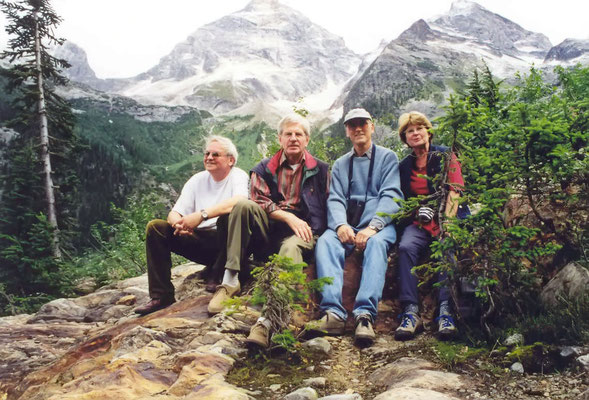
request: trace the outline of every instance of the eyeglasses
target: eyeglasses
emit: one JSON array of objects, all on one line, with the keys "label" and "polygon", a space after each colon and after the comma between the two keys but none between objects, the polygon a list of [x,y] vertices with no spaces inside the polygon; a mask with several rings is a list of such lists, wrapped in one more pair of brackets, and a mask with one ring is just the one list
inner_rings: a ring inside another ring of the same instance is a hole
[{"label": "eyeglasses", "polygon": [[214,158],[216,158],[225,156],[227,155],[219,154],[218,152],[214,152],[206,151],[204,153],[204,157],[207,158],[207,157],[212,156]]},{"label": "eyeglasses", "polygon": [[368,123],[368,120],[366,119],[356,118],[358,119],[353,119],[346,122],[345,126],[350,128],[363,127]]}]

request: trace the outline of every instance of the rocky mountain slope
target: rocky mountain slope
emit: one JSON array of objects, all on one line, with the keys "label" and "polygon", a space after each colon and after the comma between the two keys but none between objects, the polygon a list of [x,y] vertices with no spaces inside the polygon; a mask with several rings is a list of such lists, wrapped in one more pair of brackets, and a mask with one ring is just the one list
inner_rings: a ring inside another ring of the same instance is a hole
[{"label": "rocky mountain slope", "polygon": [[397,115],[407,109],[418,109],[435,116],[441,112],[439,106],[451,92],[464,86],[474,68],[483,66],[483,62],[488,65],[493,74],[501,78],[510,77],[517,71],[526,71],[532,63],[541,64],[551,48],[551,43],[544,35],[525,30],[517,24],[487,10],[476,3],[464,0],[454,2],[449,12],[431,21],[419,20],[389,44],[380,55],[350,89],[349,93],[343,93],[339,101],[347,109],[362,105],[380,116],[389,113]]},{"label": "rocky mountain slope", "polygon": [[72,80],[84,83],[99,90],[130,97],[145,104],[184,105],[206,110],[214,114],[255,115],[260,119],[276,119],[276,115],[289,111],[299,98],[304,98],[303,106],[310,111],[313,120],[338,120],[344,110],[362,105],[379,117],[390,113],[394,116],[407,109],[418,109],[434,116],[439,114],[447,96],[455,90],[463,88],[474,68],[486,63],[497,78],[512,78],[515,71],[526,72],[532,64],[550,73],[555,65],[569,65],[589,62],[589,45],[587,40],[568,39],[554,47],[544,34],[527,31],[517,24],[468,0],[456,0],[448,12],[429,21],[419,20],[397,38],[362,57],[349,50],[341,39],[313,23],[299,12],[281,4],[278,0],[253,0],[247,7],[198,29],[146,72],[130,79],[98,79],[88,64],[83,50],[70,43],[60,53],[74,65],[67,73]]},{"label": "rocky mountain slope", "polygon": [[589,64],[589,39],[582,40],[578,39],[567,39],[550,50],[545,58],[545,63],[552,64],[574,64],[578,63],[585,64]]},{"label": "rocky mountain slope", "polygon": [[[290,109],[290,103],[295,102],[301,97],[308,97],[310,107],[326,109],[336,96],[344,83],[355,73],[361,58],[346,47],[343,40],[310,21],[307,17],[275,0],[253,0],[244,9],[199,28],[184,41],[180,43],[154,67],[134,78],[96,81],[91,73],[77,68],[69,74],[73,80],[80,80],[98,89],[118,93],[148,104],[189,105],[218,114],[236,110],[242,114],[249,114],[265,105],[274,107]],[[72,64],[84,65],[85,61],[78,51],[68,58]]]}]

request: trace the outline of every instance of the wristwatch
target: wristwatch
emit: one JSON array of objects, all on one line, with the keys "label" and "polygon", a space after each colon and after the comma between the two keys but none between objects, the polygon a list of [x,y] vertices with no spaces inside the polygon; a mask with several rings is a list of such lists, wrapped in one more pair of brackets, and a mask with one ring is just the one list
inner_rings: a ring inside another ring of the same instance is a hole
[{"label": "wristwatch", "polygon": [[379,232],[384,228],[383,223],[377,220],[378,221],[371,221],[371,222],[368,227],[376,232]]},{"label": "wristwatch", "polygon": [[200,210],[201,216],[203,221],[204,221],[208,220],[209,216],[207,212],[206,213],[205,209],[201,209],[203,210]]}]

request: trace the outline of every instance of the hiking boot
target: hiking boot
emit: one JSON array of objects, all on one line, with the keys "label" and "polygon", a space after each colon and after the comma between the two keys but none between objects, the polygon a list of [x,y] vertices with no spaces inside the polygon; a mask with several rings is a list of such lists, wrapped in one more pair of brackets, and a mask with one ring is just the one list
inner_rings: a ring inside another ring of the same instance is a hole
[{"label": "hiking boot", "polygon": [[142,306],[135,308],[134,313],[141,315],[146,315],[167,307],[172,304],[175,303],[175,299],[173,297],[168,299],[152,299],[146,304]]},{"label": "hiking boot", "polygon": [[404,312],[399,317],[401,321],[399,326],[395,332],[395,340],[408,340],[413,338],[417,332],[419,332],[423,327],[422,321],[420,317],[415,313],[411,312]]},{"label": "hiking boot", "polygon": [[335,336],[343,334],[345,329],[345,321],[339,318],[332,313],[328,311],[322,318],[318,320],[312,321],[310,323],[306,324],[305,328],[311,336],[316,336],[333,335]]},{"label": "hiking boot", "polygon": [[457,329],[451,315],[444,314],[439,316],[436,320],[439,326],[438,331],[438,336],[440,340],[449,340],[455,336],[457,332]]},{"label": "hiking boot", "polygon": [[224,302],[229,299],[236,295],[240,292],[240,285],[238,281],[238,285],[234,287],[227,285],[223,284],[218,286],[216,291],[209,303],[208,308],[208,313],[212,315],[216,314],[220,312],[224,309]]},{"label": "hiking boot", "polygon": [[260,322],[256,322],[250,330],[249,336],[247,337],[246,342],[247,344],[251,344],[265,349],[269,347],[270,334],[269,330],[264,324]]},{"label": "hiking boot", "polygon": [[366,346],[370,346],[374,341],[375,337],[375,333],[372,324],[372,320],[370,316],[366,314],[362,314],[356,318],[355,338],[355,342],[360,345]]}]

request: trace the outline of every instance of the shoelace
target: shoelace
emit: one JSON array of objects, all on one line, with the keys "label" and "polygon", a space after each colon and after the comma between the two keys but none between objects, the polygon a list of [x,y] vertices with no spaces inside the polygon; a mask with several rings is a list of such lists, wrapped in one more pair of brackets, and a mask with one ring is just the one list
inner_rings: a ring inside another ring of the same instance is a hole
[{"label": "shoelace", "polygon": [[416,325],[416,320],[415,316],[409,313],[404,313],[399,316],[399,319],[401,319],[401,327],[406,328],[408,327],[411,322],[411,325]]},{"label": "shoelace", "polygon": [[451,328],[455,326],[454,322],[452,317],[448,315],[442,315],[435,319],[437,323],[440,319],[442,320],[441,325],[441,327],[442,329],[447,328]]},{"label": "shoelace", "polygon": [[359,318],[358,323],[358,325],[362,325],[364,327],[368,327],[370,322],[369,318]]}]

